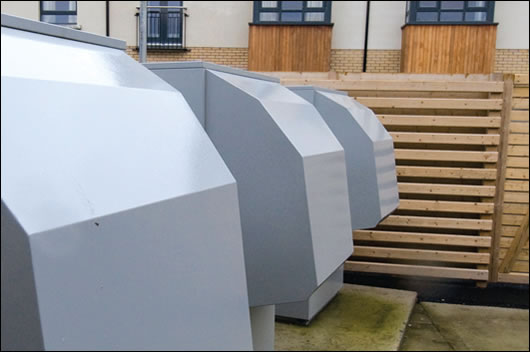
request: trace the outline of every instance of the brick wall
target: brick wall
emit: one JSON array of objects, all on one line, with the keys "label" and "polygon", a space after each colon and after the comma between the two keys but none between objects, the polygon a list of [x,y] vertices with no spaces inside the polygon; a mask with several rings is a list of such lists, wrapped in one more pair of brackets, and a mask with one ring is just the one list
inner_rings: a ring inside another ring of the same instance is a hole
[{"label": "brick wall", "polygon": [[[247,70],[248,62],[248,48],[232,48],[210,47],[193,47],[186,51],[156,50],[157,51],[148,50],[147,57],[147,62],[168,61],[185,61],[202,60],[222,65],[226,65]],[[135,59],[138,60],[138,50],[134,47],[127,47],[127,53]]]},{"label": "brick wall", "polygon": [[[367,72],[377,73],[380,72],[391,73],[400,71],[400,50],[368,50],[367,59]],[[336,49],[332,49],[331,56],[331,70],[338,72],[362,72],[363,56],[363,50]]]},{"label": "brick wall", "polygon": [[495,72],[516,73],[529,73],[529,49],[497,49],[496,52]]},{"label": "brick wall", "polygon": [[[248,48],[195,47],[187,51],[148,51],[147,62],[166,61],[183,61],[202,60],[243,69],[247,69],[248,65]],[[497,49],[496,54],[495,72],[525,73],[529,73],[529,60],[528,49]],[[367,72],[378,73],[393,73],[400,72],[400,50],[368,50]],[[331,49],[331,71],[342,72],[362,72],[363,50],[337,49]],[[138,51],[133,47],[127,47],[127,53],[138,60]]]}]

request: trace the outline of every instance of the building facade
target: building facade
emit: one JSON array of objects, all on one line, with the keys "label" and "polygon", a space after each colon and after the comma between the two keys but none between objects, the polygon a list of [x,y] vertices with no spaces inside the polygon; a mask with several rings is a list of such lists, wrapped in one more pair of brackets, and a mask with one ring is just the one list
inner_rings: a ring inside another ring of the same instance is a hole
[{"label": "building facade", "polygon": [[[202,60],[257,71],[411,72],[442,73],[482,73],[499,72],[528,73],[529,6],[527,1],[148,1],[148,61]],[[32,19],[69,26],[80,30],[125,40],[128,46],[127,53],[138,59],[138,13],[139,1],[1,1],[1,12]]]}]

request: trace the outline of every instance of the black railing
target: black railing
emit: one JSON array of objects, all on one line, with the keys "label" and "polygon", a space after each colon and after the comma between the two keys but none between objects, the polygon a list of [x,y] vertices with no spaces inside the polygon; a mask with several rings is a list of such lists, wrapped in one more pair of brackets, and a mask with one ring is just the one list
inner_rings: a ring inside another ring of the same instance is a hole
[{"label": "black railing", "polygon": [[[147,6],[147,49],[155,50],[168,50],[183,49],[187,46],[185,44],[186,22],[186,8],[181,6]],[[137,12],[137,45],[138,47],[139,29],[139,15]]]}]

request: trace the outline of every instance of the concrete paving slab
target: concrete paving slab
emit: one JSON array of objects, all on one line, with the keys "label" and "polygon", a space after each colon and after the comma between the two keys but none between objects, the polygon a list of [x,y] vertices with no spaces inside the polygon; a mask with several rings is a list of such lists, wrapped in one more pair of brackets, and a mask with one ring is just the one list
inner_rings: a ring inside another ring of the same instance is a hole
[{"label": "concrete paving slab", "polygon": [[280,322],[276,322],[276,330],[275,349],[279,351],[294,350],[397,350],[416,300],[416,292],[346,284],[336,297],[313,321],[310,326],[302,326]]},{"label": "concrete paving slab", "polygon": [[408,323],[407,328],[402,341],[400,349],[402,351],[452,351],[453,349],[451,345],[446,341],[423,308],[422,304],[416,304]]},{"label": "concrete paving slab", "polygon": [[448,304],[422,302],[421,304],[437,329],[448,343],[456,350],[488,350],[493,351],[514,350],[529,350],[529,311],[525,309],[519,309]]}]

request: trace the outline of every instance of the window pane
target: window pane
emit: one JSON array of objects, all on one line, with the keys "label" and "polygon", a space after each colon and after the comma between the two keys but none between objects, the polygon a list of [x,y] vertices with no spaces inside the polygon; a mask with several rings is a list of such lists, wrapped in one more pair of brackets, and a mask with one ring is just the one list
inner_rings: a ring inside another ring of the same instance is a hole
[{"label": "window pane", "polygon": [[259,17],[260,21],[274,21],[274,22],[279,20],[279,13],[275,12],[261,12]]},{"label": "window pane", "polygon": [[436,12],[417,12],[416,17],[416,21],[421,22],[434,22],[438,21],[438,13]]},{"label": "window pane", "polygon": [[277,1],[261,1],[261,4],[262,8],[276,8],[277,6]]},{"label": "window pane", "polygon": [[418,1],[420,9],[421,8],[435,8],[437,5],[437,1]]},{"label": "window pane", "polygon": [[323,22],[324,20],[324,13],[322,12],[307,12],[306,11],[304,20],[307,22]]},{"label": "window pane", "polygon": [[323,6],[323,1],[307,1],[307,5],[306,3],[307,8],[322,8]]},{"label": "window pane", "polygon": [[464,7],[464,1],[441,1],[441,9],[463,9]]},{"label": "window pane", "polygon": [[42,9],[45,11],[75,11],[76,9],[76,1],[42,1]]},{"label": "window pane", "polygon": [[160,6],[160,1],[148,1],[148,6]]},{"label": "window pane", "polygon": [[76,24],[77,22],[77,16],[75,15],[42,15],[41,17],[41,21],[48,23],[55,24]]},{"label": "window pane", "polygon": [[440,15],[440,21],[443,22],[461,22],[463,19],[463,13],[461,12],[441,12]]},{"label": "window pane", "polygon": [[466,12],[465,17],[465,21],[471,22],[478,21],[486,21],[487,17],[487,13],[485,12]]},{"label": "window pane", "polygon": [[182,6],[182,1],[168,1],[168,6]]},{"label": "window pane", "polygon": [[283,12],[281,15],[281,21],[284,22],[301,22],[302,20],[302,13],[300,12]]},{"label": "window pane", "polygon": [[301,10],[303,7],[303,1],[283,1],[281,2],[282,6],[282,9],[285,10]]},{"label": "window pane", "polygon": [[486,7],[487,1],[468,1],[468,7]]}]

